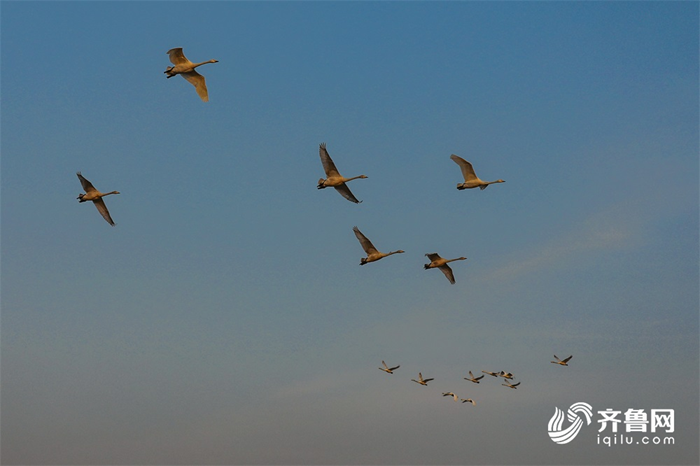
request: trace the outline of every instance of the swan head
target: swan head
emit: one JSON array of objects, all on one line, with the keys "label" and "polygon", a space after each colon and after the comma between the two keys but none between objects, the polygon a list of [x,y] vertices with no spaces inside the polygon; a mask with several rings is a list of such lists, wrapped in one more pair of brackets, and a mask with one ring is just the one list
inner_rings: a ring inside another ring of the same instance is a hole
[{"label": "swan head", "polygon": [[361,175],[359,176],[358,177],[358,178],[362,179],[366,179],[369,178],[365,175]]}]

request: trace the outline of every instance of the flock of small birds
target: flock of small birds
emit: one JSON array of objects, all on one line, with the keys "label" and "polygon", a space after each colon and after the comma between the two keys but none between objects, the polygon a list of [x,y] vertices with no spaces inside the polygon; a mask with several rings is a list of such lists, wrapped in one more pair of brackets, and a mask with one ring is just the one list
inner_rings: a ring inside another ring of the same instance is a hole
[{"label": "flock of small birds", "polygon": [[[504,371],[494,372],[482,370],[482,373],[497,378],[503,378],[502,386],[513,389],[517,389],[521,382],[514,383],[510,382],[514,379],[513,373]],[[452,397],[455,402],[470,403],[474,406],[477,404],[473,398],[462,398],[453,392],[442,392],[442,397]],[[486,375],[475,376],[470,369],[468,373],[469,377],[463,377],[463,379],[479,385],[481,380]],[[390,368],[383,359],[382,366],[377,369],[393,375],[396,370],[400,368],[400,364]],[[420,371],[417,379],[410,380],[423,386],[427,386],[429,382],[435,380],[434,378],[424,378]],[[562,360],[554,355],[555,361],[550,361],[552,363],[564,366],[568,366],[568,361],[572,359],[572,355]]]},{"label": "flock of small birds", "polygon": [[[167,52],[172,63],[164,72],[167,78],[179,75],[192,84],[201,100],[205,102],[209,100],[205,78],[194,69],[209,63],[217,63],[218,59],[197,63],[193,63],[185,57],[181,48],[173,48]],[[357,179],[366,179],[367,175],[360,175],[348,178],[342,176],[328,153],[325,142],[319,145],[319,154],[326,178],[320,178],[316,186],[319,190],[331,187],[347,200],[357,204],[363,202],[356,198],[347,185],[348,182]],[[111,225],[115,225],[103,200],[106,195],[121,194],[117,191],[102,193],[78,171],[77,175],[86,194],[79,194],[79,202],[92,201],[103,218]],[[492,184],[505,182],[503,180],[485,181],[478,178],[471,163],[454,154],[449,157],[460,167],[464,182],[457,185],[458,190],[478,188],[482,190]],[[405,253],[402,249],[386,253],[380,252],[364,234],[356,226],[352,228],[366,256],[360,259],[360,265],[365,265],[395,254]],[[448,263],[468,259],[464,257],[445,259],[436,253],[429,253],[424,255],[431,261],[423,266],[425,270],[436,268],[442,272],[451,284],[455,283],[454,274]],[[514,377],[512,373],[503,371],[498,372],[482,371],[483,373],[497,378],[502,377],[504,382],[500,385],[516,390],[521,382],[511,383]],[[461,398],[451,391],[441,393],[445,397],[452,397],[455,402],[477,404],[472,398]],[[417,379],[410,379],[424,387],[435,378],[425,378],[420,371]],[[379,369],[392,375],[400,366],[389,367],[384,361]],[[554,355],[555,361],[550,362],[567,367],[572,355],[562,360]],[[463,378],[478,385],[484,375],[476,377],[469,370],[469,377]]]}]

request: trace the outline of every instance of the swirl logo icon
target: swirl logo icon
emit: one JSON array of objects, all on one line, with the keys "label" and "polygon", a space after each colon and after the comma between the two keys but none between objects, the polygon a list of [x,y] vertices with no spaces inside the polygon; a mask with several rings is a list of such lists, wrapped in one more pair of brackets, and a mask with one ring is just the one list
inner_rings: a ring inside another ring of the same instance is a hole
[{"label": "swirl logo icon", "polygon": [[583,419],[576,413],[580,413],[586,418],[586,425],[591,424],[592,410],[592,406],[584,402],[580,402],[572,404],[567,413],[568,421],[572,423],[566,428],[562,430],[562,425],[564,418],[564,412],[555,406],[555,412],[548,424],[548,433],[553,442],[560,444],[565,444],[571,442],[577,435],[583,425]]}]

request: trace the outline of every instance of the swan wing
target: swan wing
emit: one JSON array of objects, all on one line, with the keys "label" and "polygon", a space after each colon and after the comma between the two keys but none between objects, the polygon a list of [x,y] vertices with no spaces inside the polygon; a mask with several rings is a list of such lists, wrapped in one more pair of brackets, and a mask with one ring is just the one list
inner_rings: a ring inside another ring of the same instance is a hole
[{"label": "swan wing", "polygon": [[429,378],[427,379],[423,379],[423,382],[426,383],[430,381],[434,380],[434,378]]},{"label": "swan wing", "polygon": [[77,172],[77,175],[79,179],[82,186],[86,193],[98,191],[94,187],[91,182],[84,178],[81,174],[81,172]]},{"label": "swan wing", "polygon": [[388,369],[392,371],[397,369],[401,366],[399,365],[396,366]]},{"label": "swan wing", "polygon": [[93,201],[93,202],[97,209],[105,220],[111,225],[114,226],[115,224],[111,217],[109,212],[102,198],[99,198]]},{"label": "swan wing", "polygon": [[365,235],[361,233],[359,229],[355,226],[353,230],[364,251],[368,254],[376,253],[378,252],[369,239]]},{"label": "swan wing", "polygon": [[203,102],[208,102],[208,91],[206,85],[204,76],[203,76],[194,70],[189,72],[179,74],[184,78],[193,85],[194,85],[197,93]]},{"label": "swan wing", "polygon": [[325,172],[327,177],[341,177],[334,163],[327,152],[325,143],[321,143],[319,149],[319,153],[322,163]]},{"label": "swan wing", "polygon": [[386,362],[382,360],[382,364],[384,367],[384,368],[388,369],[388,367],[386,363],[384,363]]},{"label": "swan wing", "polygon": [[454,154],[453,153],[450,157],[454,162],[458,164],[460,168],[464,178],[465,182],[474,181],[478,179],[474,171],[472,164],[464,159]]},{"label": "swan wing", "polygon": [[352,193],[349,189],[346,183],[334,187],[343,197],[352,202],[359,204],[361,201],[358,200]]},{"label": "swan wing", "polygon": [[175,65],[182,64],[186,64],[191,62],[184,56],[183,48],[172,48],[167,53],[171,62]]},{"label": "swan wing", "polygon": [[455,281],[452,269],[446,264],[439,267],[438,267],[443,273],[450,282],[451,284],[455,284]]},{"label": "swan wing", "polygon": [[573,357],[572,355],[563,360],[564,363],[566,363]]},{"label": "swan wing", "polygon": [[429,253],[424,255],[432,262],[433,262],[442,258],[436,253]]}]

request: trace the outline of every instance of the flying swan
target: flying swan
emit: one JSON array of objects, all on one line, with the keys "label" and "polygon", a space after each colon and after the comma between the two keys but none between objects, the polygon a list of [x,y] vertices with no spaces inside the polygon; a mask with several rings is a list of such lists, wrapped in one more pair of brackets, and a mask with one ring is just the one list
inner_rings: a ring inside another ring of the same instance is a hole
[{"label": "flying swan", "polygon": [[433,268],[439,268],[447,278],[451,284],[455,284],[455,281],[452,269],[447,265],[447,263],[460,260],[466,260],[466,257],[461,257],[454,259],[450,259],[448,260],[441,257],[436,253],[429,253],[425,255],[431,260],[431,264],[424,264],[424,269],[427,270]]},{"label": "flying swan", "polygon": [[427,386],[427,382],[434,380],[434,378],[423,379],[422,373],[419,372],[419,380],[411,379],[413,381],[422,385]]},{"label": "flying swan", "polygon": [[352,202],[357,203],[361,203],[352,193],[347,186],[346,182],[357,179],[366,179],[367,175],[361,175],[350,178],[346,178],[340,175],[334,163],[327,152],[325,143],[320,143],[319,153],[327,179],[320,178],[318,183],[317,188],[322,189],[329,187],[334,187],[343,197]]},{"label": "flying swan", "polygon": [[379,369],[390,374],[393,374],[393,371],[399,368],[401,366],[399,365],[389,368],[383,359],[382,362],[383,367],[379,367]]},{"label": "flying swan", "polygon": [[359,229],[355,226],[353,230],[356,236],[367,256],[366,258],[361,258],[360,265],[364,265],[370,262],[377,261],[385,257],[395,254],[400,253],[406,252],[402,250],[398,250],[387,253],[380,252],[375,248],[371,242],[365,235],[361,233]]},{"label": "flying swan", "polygon": [[568,362],[572,357],[572,355],[563,360],[560,360],[555,354],[554,357],[557,360],[555,361],[551,361],[551,363],[558,364],[564,366],[568,366]]},{"label": "flying swan", "polygon": [[474,171],[472,164],[459,156],[452,154],[450,157],[454,162],[458,164],[460,168],[465,181],[457,185],[457,189],[460,190],[469,189],[478,187],[482,190],[486,188],[488,185],[496,183],[502,183],[505,181],[501,179],[493,181],[484,181],[477,177]]},{"label": "flying swan", "polygon": [[113,194],[121,194],[117,191],[114,191],[106,193],[102,193],[95,188],[92,183],[83,177],[79,171],[77,175],[86,194],[79,194],[78,199],[80,203],[88,201],[92,201],[102,216],[110,225],[114,226],[115,224],[111,217],[107,208],[102,198],[105,196]]},{"label": "flying swan", "polygon": [[216,63],[219,61],[214,59],[199,63],[193,63],[184,56],[182,48],[174,48],[166,52],[169,56],[170,61],[175,66],[170,66],[163,72],[170,78],[179,74],[189,82],[194,85],[197,93],[203,102],[208,102],[208,92],[204,77],[195,70],[199,66],[210,63]]},{"label": "flying swan", "polygon": [[484,375],[477,377],[474,376],[470,370],[469,373],[470,378],[465,378],[463,379],[468,380],[474,383],[481,383],[478,381],[484,377]]},{"label": "flying swan", "polygon": [[513,389],[517,389],[517,386],[520,385],[521,382],[515,383],[516,384],[512,384],[506,379],[503,380],[507,383],[501,385],[506,386]]}]

